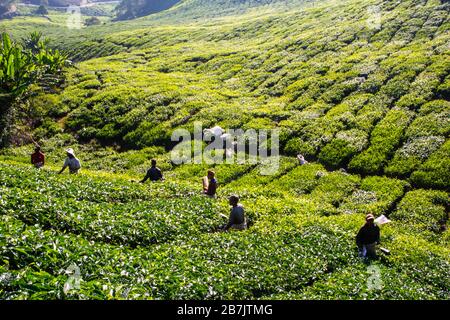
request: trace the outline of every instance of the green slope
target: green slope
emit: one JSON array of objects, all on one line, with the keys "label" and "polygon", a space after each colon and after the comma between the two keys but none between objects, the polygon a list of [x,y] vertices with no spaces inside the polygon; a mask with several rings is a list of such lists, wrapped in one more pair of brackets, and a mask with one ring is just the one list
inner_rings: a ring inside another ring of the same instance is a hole
[{"label": "green slope", "polygon": [[[412,182],[419,187],[448,188],[449,158],[445,156],[449,131],[448,84],[450,80],[449,27],[448,5],[437,1],[403,1],[399,3],[388,1],[341,1],[330,7],[326,5],[282,12],[248,13],[237,19],[232,17],[201,23],[170,25],[117,31],[113,29],[100,40],[96,40],[95,30],[101,34],[105,29],[99,28],[86,34],[91,40],[81,42],[70,49],[75,57],[109,56],[83,62],[69,72],[67,86],[58,94],[39,95],[33,102],[46,124],[38,130],[38,138],[50,137],[63,130],[75,134],[81,143],[95,139],[104,144],[114,143],[126,148],[142,148],[156,145],[166,147],[173,129],[186,128],[192,130],[193,121],[202,121],[205,127],[219,125],[225,128],[282,128],[282,151],[289,156],[300,152],[334,169],[343,167],[360,174],[387,174],[394,177],[407,178],[414,172]],[[382,12],[381,29],[368,23],[373,4],[379,4]],[[427,179],[438,175],[441,179]]]}]

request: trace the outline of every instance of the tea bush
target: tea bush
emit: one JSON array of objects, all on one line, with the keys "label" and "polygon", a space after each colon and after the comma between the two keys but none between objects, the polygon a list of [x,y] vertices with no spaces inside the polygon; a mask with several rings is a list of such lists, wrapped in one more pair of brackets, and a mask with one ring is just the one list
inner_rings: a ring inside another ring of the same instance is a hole
[{"label": "tea bush", "polygon": [[371,135],[369,148],[359,155],[352,159],[349,165],[350,170],[367,174],[374,174],[379,173],[386,163],[387,159],[394,150],[399,145],[405,129],[413,116],[409,111],[400,109],[392,109],[386,116],[374,129]]},{"label": "tea bush", "polygon": [[449,186],[449,177],[450,160],[447,156],[450,150],[450,141],[447,140],[442,146],[429,157],[427,161],[420,166],[417,171],[414,171],[411,176],[411,182],[416,185],[420,187],[430,188],[440,188],[448,190]]},{"label": "tea bush", "polygon": [[408,192],[399,204],[396,211],[391,215],[392,219],[401,220],[405,222],[414,229],[423,230],[428,230],[436,232],[440,232],[442,227],[446,223],[449,218],[448,213],[449,201],[447,193],[442,191],[428,190],[421,189]]},{"label": "tea bush", "polygon": [[[193,184],[156,183],[148,186],[127,182],[125,178],[103,173],[96,177],[88,170],[77,176],[55,176],[49,171],[39,171],[13,163],[1,163],[0,230],[0,256],[6,267],[1,269],[0,296],[5,299],[250,299],[270,297],[296,297],[341,297],[346,294],[351,298],[365,297],[365,288],[343,286],[337,295],[310,288],[326,288],[330,276],[338,281],[348,281],[348,276],[340,271],[348,269],[355,273],[354,281],[364,276],[363,263],[358,259],[353,237],[366,212],[383,213],[403,194],[405,183],[399,180],[377,177],[361,178],[341,172],[330,173],[318,164],[296,166],[296,159],[284,159],[282,167],[284,171],[281,175],[257,182],[271,190],[283,189],[283,194],[260,193],[250,197],[244,193],[242,200],[252,227],[245,232],[213,233],[215,227],[224,222],[217,215],[230,210],[223,196],[215,200],[201,196]],[[427,263],[428,276],[413,274],[414,283],[426,284],[427,288],[423,295],[412,295],[412,290],[407,290],[404,283],[394,281],[377,297],[396,298],[426,297],[432,299],[445,295],[445,262],[441,247],[435,247],[437,256]],[[62,290],[68,278],[66,270],[73,262],[81,269],[80,289]],[[401,254],[402,259],[390,261],[405,278],[403,271],[416,263]],[[388,247],[396,235],[410,232],[399,225],[395,231],[390,230],[382,237]],[[375,202],[359,203],[356,196],[358,190],[375,193]],[[353,204],[357,215],[332,215],[325,211],[328,205],[334,208],[333,214],[344,212]],[[237,181],[252,181],[259,177],[251,171],[227,186],[238,185]],[[393,252],[401,252],[409,242],[403,240]],[[393,214],[390,218],[399,223],[403,221]],[[446,194],[441,191],[437,196],[443,201]],[[387,280],[395,277],[396,273],[391,271]],[[233,167],[222,166],[223,173]],[[419,230],[419,238],[428,236]],[[248,191],[243,184],[238,190]],[[337,212],[334,204],[340,204]],[[230,187],[226,192],[236,191]]]},{"label": "tea bush", "polygon": [[339,209],[340,212],[349,214],[354,213],[365,213],[370,212],[377,215],[383,214],[388,215],[397,201],[402,197],[409,186],[407,182],[400,180],[374,176],[363,179],[358,187],[350,196],[345,199]]}]

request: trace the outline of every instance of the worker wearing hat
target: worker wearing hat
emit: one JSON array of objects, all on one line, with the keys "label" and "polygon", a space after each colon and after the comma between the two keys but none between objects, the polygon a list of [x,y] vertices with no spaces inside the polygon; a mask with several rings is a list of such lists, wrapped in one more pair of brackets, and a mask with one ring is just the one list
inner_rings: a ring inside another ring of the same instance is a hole
[{"label": "worker wearing hat", "polygon": [[74,151],[72,148],[70,148],[66,150],[67,157],[64,163],[63,167],[59,173],[60,174],[64,172],[64,171],[68,166],[70,173],[71,174],[77,174],[81,168],[80,160],[76,158]]},{"label": "worker wearing hat", "polygon": [[371,213],[366,216],[366,222],[364,226],[360,229],[356,237],[356,243],[359,249],[359,253],[361,257],[374,259],[377,258],[376,251],[376,245],[380,243],[380,230],[378,226],[374,222],[374,217]]}]

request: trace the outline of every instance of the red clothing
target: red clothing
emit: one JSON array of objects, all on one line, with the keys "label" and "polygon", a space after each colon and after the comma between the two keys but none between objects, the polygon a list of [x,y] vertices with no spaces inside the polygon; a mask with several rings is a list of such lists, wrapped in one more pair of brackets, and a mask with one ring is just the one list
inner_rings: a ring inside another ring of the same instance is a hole
[{"label": "red clothing", "polygon": [[31,163],[36,166],[43,166],[45,163],[45,155],[41,152],[35,152],[35,153],[31,155]]}]

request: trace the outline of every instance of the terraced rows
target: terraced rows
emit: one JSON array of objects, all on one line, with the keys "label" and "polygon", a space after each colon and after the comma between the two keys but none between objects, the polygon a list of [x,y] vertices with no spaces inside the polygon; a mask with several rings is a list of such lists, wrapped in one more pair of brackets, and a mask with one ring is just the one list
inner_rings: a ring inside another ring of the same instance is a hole
[{"label": "terraced rows", "polygon": [[[51,298],[134,299],[297,298],[442,298],[448,295],[449,282],[448,235],[435,229],[439,221],[445,216],[448,204],[445,192],[420,190],[407,193],[392,216],[397,221],[383,229],[383,243],[393,251],[392,256],[382,258],[377,264],[382,271],[385,289],[369,292],[365,286],[366,267],[357,257],[353,239],[364,213],[372,209],[382,212],[397,200],[393,191],[397,187],[399,199],[403,194],[403,182],[379,177],[360,178],[339,172],[328,173],[317,165],[297,167],[270,183],[263,177],[259,184],[269,186],[283,180],[314,181],[306,194],[281,189],[276,197],[259,193],[242,197],[253,226],[246,232],[216,233],[213,228],[221,223],[218,213],[227,213],[225,190],[217,201],[198,196],[193,184],[187,193],[175,194],[171,182],[146,186],[137,185],[111,175],[96,177],[89,174],[76,177],[55,176],[52,172],[39,172],[16,163],[0,163],[0,169],[0,244],[2,260],[0,290],[1,297],[8,299],[22,298],[33,299]],[[80,289],[63,292],[68,278],[65,270],[73,263],[80,267],[83,280]],[[342,201],[344,207],[353,206],[353,213],[332,205],[336,201]],[[357,198],[364,191],[373,198],[365,202]],[[421,202],[420,208],[409,218],[410,209],[417,208],[416,198]],[[94,191],[105,185],[99,197]],[[334,212],[325,211],[330,203]],[[319,177],[307,177],[319,171]]]},{"label": "terraced rows", "polygon": [[[375,2],[345,1],[337,2],[328,11],[320,7],[280,12],[274,9],[262,15],[243,15],[241,21],[217,20],[189,25],[168,25],[147,29],[144,24],[153,18],[142,19],[142,29],[118,30],[113,24],[106,39],[101,28],[93,30],[88,39],[99,37],[101,43],[95,46],[87,39],[88,47],[108,53],[107,57],[87,60],[69,73],[66,87],[61,93],[38,95],[31,102],[45,122],[35,131],[35,138],[47,143],[51,139],[68,140],[66,133],[74,134],[77,143],[95,141],[101,146],[119,145],[123,149],[162,148],[151,152],[162,158],[171,147],[170,136],[174,129],[192,129],[194,121],[201,121],[204,127],[219,125],[225,128],[262,129],[281,128],[281,153],[292,156],[301,153],[311,160],[317,160],[329,169],[345,168],[350,172],[363,175],[387,175],[393,178],[407,179],[416,187],[448,190],[450,162],[447,156],[450,112],[448,85],[450,78],[450,57],[447,49],[449,23],[448,4],[431,0],[427,1],[378,2],[382,15],[382,28],[368,27],[367,12]],[[129,48],[122,52],[108,50],[113,43]],[[236,179],[227,175],[226,182]],[[81,44],[70,46],[76,50]],[[83,57],[92,57],[83,51]]]}]

